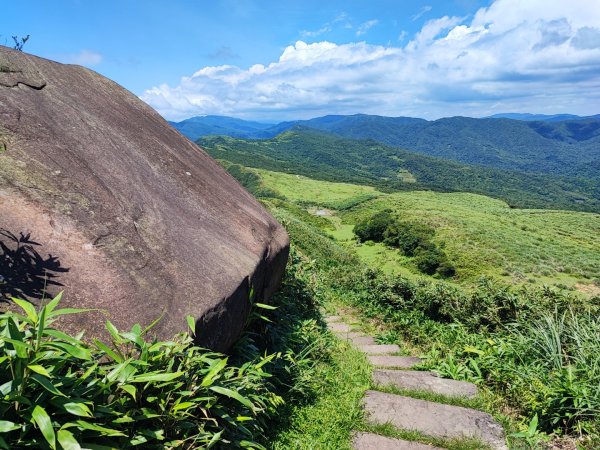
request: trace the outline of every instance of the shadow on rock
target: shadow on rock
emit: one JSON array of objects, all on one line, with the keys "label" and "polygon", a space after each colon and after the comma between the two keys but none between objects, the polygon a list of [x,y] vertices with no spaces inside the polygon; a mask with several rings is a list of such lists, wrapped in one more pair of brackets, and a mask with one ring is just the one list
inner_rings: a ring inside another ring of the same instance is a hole
[{"label": "shadow on rock", "polygon": [[63,286],[57,279],[61,274],[70,271],[62,266],[58,258],[49,254],[47,259],[40,255],[35,247],[42,245],[32,240],[30,233],[26,234],[21,232],[18,236],[3,228],[0,228],[0,302],[7,302],[13,297],[31,300],[41,299],[45,297],[49,286]]}]

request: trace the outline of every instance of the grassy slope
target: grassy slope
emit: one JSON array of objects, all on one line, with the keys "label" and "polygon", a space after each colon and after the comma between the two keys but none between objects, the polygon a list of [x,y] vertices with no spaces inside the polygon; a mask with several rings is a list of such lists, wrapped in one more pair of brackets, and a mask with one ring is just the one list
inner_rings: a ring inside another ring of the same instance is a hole
[{"label": "grassy slope", "polygon": [[[569,286],[579,283],[589,284],[594,279],[600,278],[600,215],[566,211],[510,209],[504,202],[479,195],[462,193],[439,193],[426,191],[404,192],[388,194],[379,192],[371,187],[314,180],[299,176],[262,170],[257,170],[266,186],[282,194],[291,201],[302,204],[312,203],[332,209],[324,213],[334,216],[325,216],[337,227],[331,233],[337,240],[355,248],[363,259],[388,271],[408,275],[411,262],[396,251],[387,249],[381,245],[355,245],[351,228],[359,219],[376,211],[391,208],[404,218],[427,222],[436,228],[436,240],[445,242],[446,251],[458,267],[460,279],[471,281],[484,274],[508,278],[518,282],[533,280],[538,283],[561,283]],[[344,211],[334,211],[355,203],[359,205]]]},{"label": "grassy slope", "polygon": [[212,157],[249,167],[303,175],[314,179],[374,186],[380,190],[395,191],[426,189],[447,192],[472,192],[503,199],[514,206],[532,208],[553,208],[599,212],[600,208],[600,183],[596,180],[562,177],[498,169],[456,162],[422,155],[370,141],[346,139],[308,129],[292,129],[266,141],[237,139],[220,136],[203,138],[197,141]]}]

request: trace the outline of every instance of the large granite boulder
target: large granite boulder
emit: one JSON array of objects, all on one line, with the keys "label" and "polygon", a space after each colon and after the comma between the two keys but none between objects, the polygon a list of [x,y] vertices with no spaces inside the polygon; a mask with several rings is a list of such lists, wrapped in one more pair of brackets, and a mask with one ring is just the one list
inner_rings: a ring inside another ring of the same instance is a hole
[{"label": "large granite boulder", "polygon": [[169,338],[186,328],[186,315],[196,318],[199,343],[217,350],[226,350],[239,337],[250,310],[249,292],[266,301],[280,284],[288,256],[289,240],[284,228],[224,170],[202,150],[175,130],[149,106],[114,82],[84,67],[60,64],[0,46],[0,299],[6,308],[12,295],[39,302],[39,298],[65,291],[62,307],[97,308],[96,312],[71,317],[60,325],[72,332],[85,328],[87,337],[103,337],[106,317],[123,330],[137,323],[147,325],[162,316],[154,331],[159,338]]}]

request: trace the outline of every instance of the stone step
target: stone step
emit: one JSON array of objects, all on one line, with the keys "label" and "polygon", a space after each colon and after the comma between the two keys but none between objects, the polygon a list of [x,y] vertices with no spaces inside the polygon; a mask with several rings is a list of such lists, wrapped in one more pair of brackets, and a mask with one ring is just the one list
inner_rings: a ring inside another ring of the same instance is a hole
[{"label": "stone step", "polygon": [[328,316],[324,318],[325,322],[328,323],[341,322],[342,320],[343,319],[339,316],[333,315],[332,316]]},{"label": "stone step", "polygon": [[373,337],[365,335],[362,333],[352,331],[354,332],[340,333],[335,333],[340,339],[349,341],[355,345],[374,345],[377,343]]},{"label": "stone step", "polygon": [[399,346],[395,344],[377,344],[373,345],[358,345],[358,349],[369,355],[383,355],[395,353],[399,352],[400,350]]},{"label": "stone step", "polygon": [[368,422],[376,424],[390,424],[400,429],[415,430],[429,436],[445,438],[477,438],[496,450],[507,450],[502,426],[495,421],[491,415],[477,410],[426,401],[398,395],[384,393],[370,390],[366,392],[364,399],[364,406]]},{"label": "stone step", "polygon": [[347,338],[347,339],[355,345],[360,346],[372,345],[376,345],[376,342],[374,338],[370,336],[364,335],[363,336],[359,336]]},{"label": "stone step", "polygon": [[359,432],[355,434],[353,438],[352,445],[354,450],[442,450],[442,449],[421,443],[386,437],[370,433]]},{"label": "stone step", "polygon": [[427,391],[448,396],[472,398],[476,396],[478,392],[477,386],[472,383],[467,382],[441,378],[431,372],[387,370],[378,369],[373,372],[373,380],[376,384],[385,386],[390,385],[395,386],[403,389]]},{"label": "stone step", "polygon": [[421,363],[423,360],[420,358],[408,356],[400,356],[378,355],[368,355],[368,359],[371,364],[376,367],[389,368],[405,369],[409,369]]},{"label": "stone step", "polygon": [[352,331],[352,327],[349,325],[342,322],[332,322],[327,324],[328,329],[333,332],[336,333],[346,333]]}]

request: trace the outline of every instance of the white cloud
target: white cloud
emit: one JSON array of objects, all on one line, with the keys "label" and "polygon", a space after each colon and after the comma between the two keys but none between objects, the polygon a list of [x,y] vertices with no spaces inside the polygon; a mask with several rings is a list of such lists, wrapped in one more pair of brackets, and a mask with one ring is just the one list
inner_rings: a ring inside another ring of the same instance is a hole
[{"label": "white cloud", "polygon": [[405,115],[432,118],[454,115],[486,115],[501,111],[597,113],[600,99],[600,9],[587,0],[576,0],[549,2],[545,0],[497,0],[488,7],[480,9],[471,20],[455,17],[443,17],[431,20],[404,46],[370,45],[366,42],[339,44],[324,41],[310,44],[300,41],[284,50],[278,61],[245,69],[232,65],[204,67],[174,87],[163,85],[147,90],[141,97],[168,118],[176,120],[203,114],[220,114],[259,119],[285,120],[335,113],[344,114],[360,112],[389,115]]},{"label": "white cloud", "polygon": [[319,30],[310,31],[304,30],[300,32],[301,36],[304,37],[315,37],[320,35],[331,31],[332,30],[331,25],[327,24],[318,29]]},{"label": "white cloud", "polygon": [[379,23],[380,22],[376,19],[372,19],[365,22],[360,25],[359,26],[356,32],[356,36],[359,36],[367,33],[368,30]]},{"label": "white cloud", "polygon": [[86,66],[94,66],[99,64],[103,61],[103,57],[100,53],[90,50],[86,49],[82,49],[79,53],[73,54],[62,55],[58,58],[61,62],[69,64],[76,64]]},{"label": "white cloud", "polygon": [[417,20],[423,16],[423,15],[432,10],[432,7],[428,5],[426,5],[421,8],[418,13],[412,16],[411,19],[413,22]]}]

